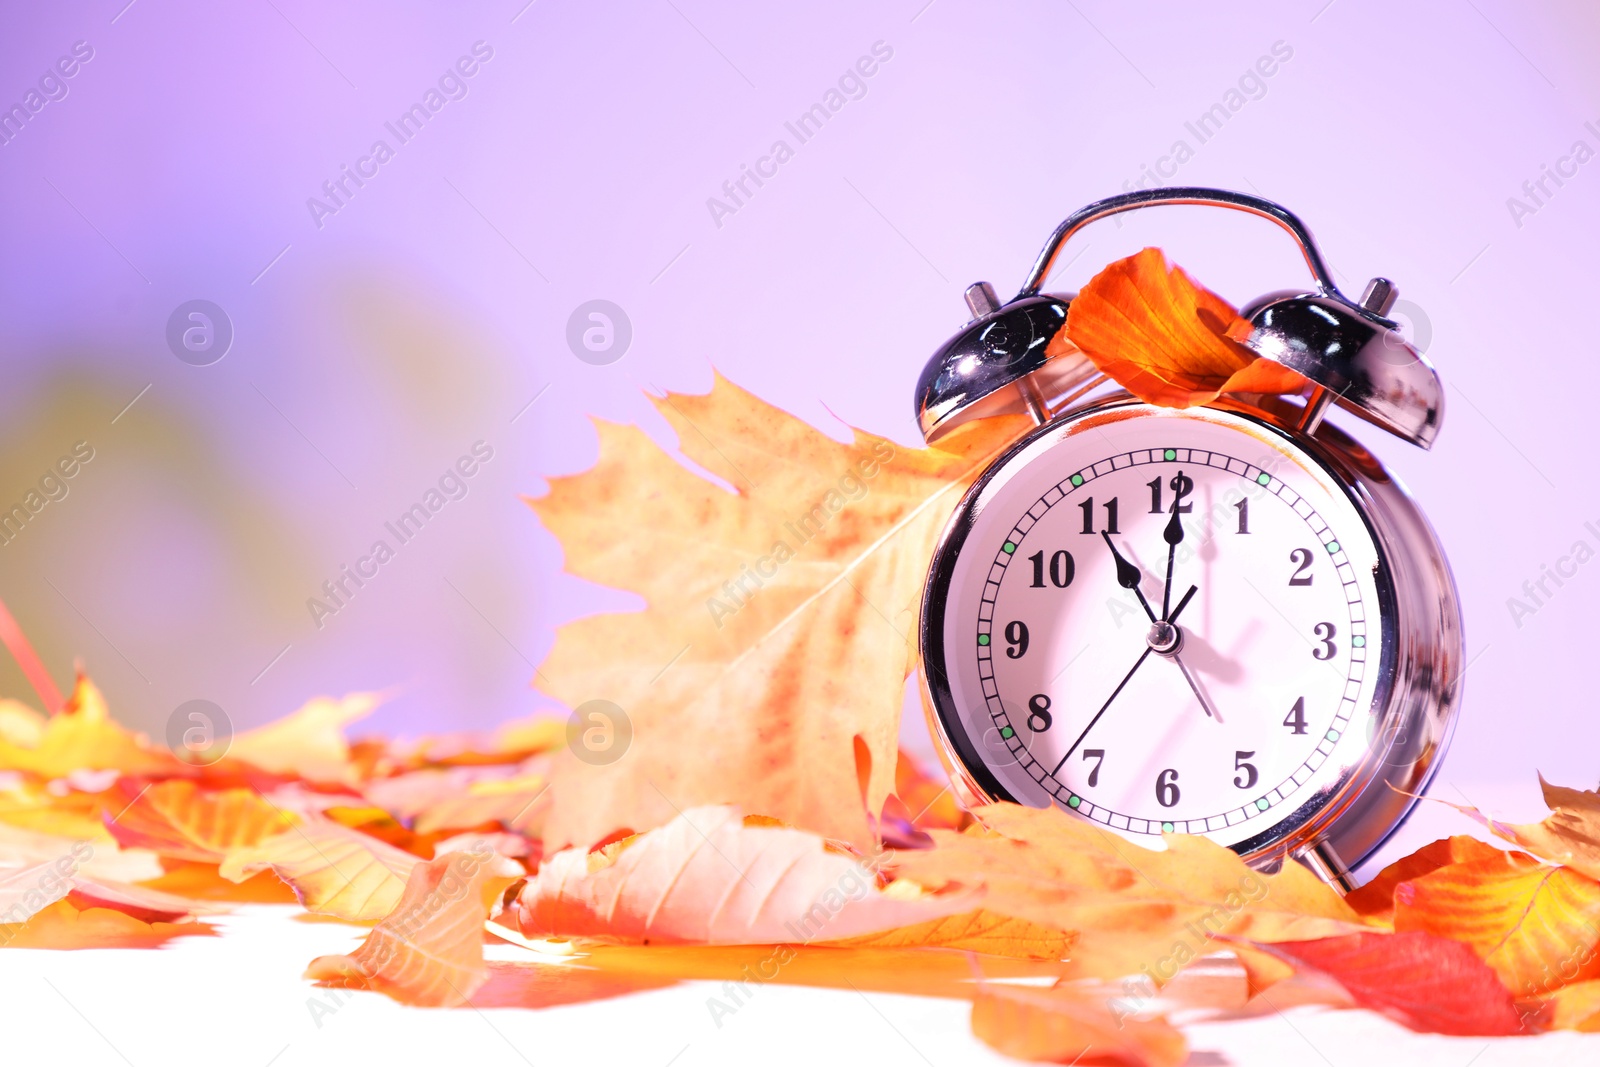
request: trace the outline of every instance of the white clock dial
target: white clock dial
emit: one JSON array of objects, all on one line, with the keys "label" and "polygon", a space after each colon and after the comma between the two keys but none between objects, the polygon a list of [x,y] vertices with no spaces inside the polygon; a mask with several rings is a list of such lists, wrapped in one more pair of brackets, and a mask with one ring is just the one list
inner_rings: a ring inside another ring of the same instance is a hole
[{"label": "white clock dial", "polygon": [[1134,406],[1063,435],[1047,435],[1009,459],[982,488],[945,595],[943,663],[963,729],[1002,792],[1028,804],[1052,803],[1147,843],[1164,832],[1198,834],[1232,846],[1261,838],[1332,784],[1365,753],[1385,631],[1376,547],[1364,520],[1325,470],[1286,440],[1232,415],[1172,413]]}]

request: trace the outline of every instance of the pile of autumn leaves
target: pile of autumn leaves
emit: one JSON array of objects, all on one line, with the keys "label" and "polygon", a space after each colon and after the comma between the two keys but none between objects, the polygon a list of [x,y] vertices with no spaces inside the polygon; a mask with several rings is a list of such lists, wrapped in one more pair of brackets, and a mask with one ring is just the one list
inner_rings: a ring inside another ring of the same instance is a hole
[{"label": "pile of autumn leaves", "polygon": [[[691,808],[658,828],[597,845],[547,852],[541,836],[552,806],[548,784],[565,723],[517,723],[490,737],[444,737],[409,746],[344,739],[344,728],[373,708],[370,696],[316,701],[280,722],[240,736],[221,763],[192,768],[114,722],[94,686],[82,678],[65,706],[47,717],[12,701],[0,707],[0,944],[34,948],[141,947],[217,932],[209,919],[241,903],[294,902],[313,913],[371,928],[356,952],[311,960],[306,977],[423,1005],[544,1005],[694,979],[834,985],[971,999],[978,1036],[1016,1057],[1139,1064],[1181,1064],[1186,1042],[1165,1016],[1223,1017],[1311,1002],[1374,1009],[1412,1028],[1453,1034],[1518,1035],[1553,1027],[1600,1028],[1600,794],[1546,787],[1552,817],[1532,826],[1482,825],[1526,851],[1503,851],[1466,836],[1438,842],[1397,863],[1345,900],[1294,863],[1271,875],[1251,871],[1230,851],[1198,838],[1170,835],[1165,852],[1145,850],[1083,821],[1002,804],[964,815],[906,760],[868,852],[726,806]],[[524,963],[485,963],[485,938],[541,948]],[[734,1005],[712,997],[711,1020]]]},{"label": "pile of autumn leaves", "polygon": [[[0,945],[37,948],[138,947],[218,933],[214,916],[245,903],[287,903],[367,930],[354,952],[310,960],[307,978],[420,1005],[541,1007],[697,979],[734,983],[706,1001],[716,1027],[754,987],[769,981],[969,999],[975,1033],[1010,1056],[1061,1062],[1178,1065],[1187,1054],[1181,1023],[1313,1004],[1375,1010],[1415,1030],[1509,1036],[1559,1027],[1600,1030],[1600,795],[1547,786],[1552,816],[1536,826],[1505,826],[1466,811],[1518,852],[1459,836],[1427,846],[1343,899],[1295,863],[1263,875],[1208,840],[1173,834],[1154,852],[1061,813],[998,805],[968,812],[897,751],[899,713],[928,553],[963,487],[1020,429],[1009,419],[983,420],[932,450],[911,451],[861,431],[839,441],[719,379],[708,395],[658,397],[686,465],[636,428],[600,423],[600,460],[530,503],[578,576],[638,593],[646,610],[588,617],[562,627],[535,684],[573,708],[600,697],[626,709],[632,741],[619,758],[601,761],[561,719],[511,722],[492,735],[349,741],[347,730],[377,704],[369,694],[314,702],[282,720],[237,736],[221,761],[194,767],[117,724],[87,679],[47,714],[0,700]],[[1230,390],[1286,391],[1298,387],[1226,339],[1239,323],[1232,309],[1149,250],[1109,268],[1078,296],[1054,354],[1075,346],[1147,400],[1179,407]],[[516,961],[485,961],[485,941],[521,945]]]}]

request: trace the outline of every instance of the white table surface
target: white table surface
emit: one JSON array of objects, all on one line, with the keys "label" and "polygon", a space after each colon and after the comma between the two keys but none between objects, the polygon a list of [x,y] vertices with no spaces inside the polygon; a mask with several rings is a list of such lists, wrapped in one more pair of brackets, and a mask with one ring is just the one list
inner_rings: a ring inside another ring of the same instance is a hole
[{"label": "white table surface", "polygon": [[[721,985],[698,981],[622,997],[536,1010],[505,1008],[437,1010],[406,1008],[376,993],[328,993],[299,977],[312,957],[352,949],[362,932],[347,925],[299,920],[292,906],[252,905],[217,920],[222,936],[181,939],[160,950],[0,951],[0,1003],[4,1004],[5,1063],[61,1063],[89,1067],[346,1065],[384,1063],[482,1065],[613,1063],[653,1067],[724,1064],[849,1062],[945,1066],[1012,1063],[971,1036],[967,1003],[931,998],[768,985],[717,1026],[705,1004]],[[1593,1063],[1600,1054],[1600,1036],[1560,1033],[1525,1039],[1468,1039],[1414,1034],[1371,1013],[1303,1007],[1254,1019],[1190,1027],[1191,1065],[1327,1064],[1340,1067],[1398,1064],[1447,1067]],[[491,946],[491,959],[528,958],[523,948]],[[330,1014],[307,1006],[331,998],[342,1001]]]}]

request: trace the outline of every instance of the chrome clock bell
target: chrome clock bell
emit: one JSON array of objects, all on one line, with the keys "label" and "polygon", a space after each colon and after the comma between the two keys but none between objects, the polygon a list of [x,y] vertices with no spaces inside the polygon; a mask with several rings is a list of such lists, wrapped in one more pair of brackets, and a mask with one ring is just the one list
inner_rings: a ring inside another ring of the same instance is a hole
[{"label": "chrome clock bell", "polygon": [[[964,497],[940,538],[926,583],[920,637],[924,700],[946,769],[965,803],[1005,800],[1056,808],[1151,845],[1165,832],[1205,835],[1267,870],[1293,857],[1339,888],[1352,888],[1350,872],[1401,824],[1436,772],[1450,737],[1465,665],[1458,594],[1436,534],[1408,494],[1368,451],[1322,417],[1333,404],[1426,449],[1440,428],[1444,402],[1437,373],[1385,317],[1398,293],[1389,281],[1374,278],[1358,302],[1339,293],[1307,228],[1286,209],[1258,197],[1204,188],[1170,188],[1117,196],[1085,207],[1057,227],[1016,298],[1002,305],[986,282],[966,291],[973,320],[933,356],[917,386],[917,418],[929,443],[974,418],[1025,411],[1038,423],[986,469]],[[1315,282],[1313,290],[1272,293],[1240,309],[1252,327],[1246,347],[1303,375],[1310,384],[1305,398],[1226,394],[1208,406],[1178,410],[1147,405],[1115,387],[1076,349],[1046,358],[1073,299],[1038,292],[1062,247],[1080,228],[1112,214],[1162,204],[1219,205],[1269,218],[1297,240]]]}]

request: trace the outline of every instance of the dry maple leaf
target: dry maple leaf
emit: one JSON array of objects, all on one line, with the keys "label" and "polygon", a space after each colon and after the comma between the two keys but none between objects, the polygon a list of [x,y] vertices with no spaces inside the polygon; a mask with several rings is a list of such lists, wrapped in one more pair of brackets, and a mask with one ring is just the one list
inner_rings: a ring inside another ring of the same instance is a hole
[{"label": "dry maple leaf", "polygon": [[270,869],[292,887],[306,910],[357,922],[376,922],[392,911],[402,895],[411,870],[420,862],[417,857],[375,838],[320,817],[228,854],[218,872],[231,881],[242,882],[260,870]]},{"label": "dry maple leaf", "polygon": [[81,769],[114,770],[130,774],[165,774],[186,773],[186,766],[164,751],[151,748],[142,737],[123,728],[110,717],[102,694],[85,675],[78,675],[72,695],[60,709],[46,719],[34,745],[19,744],[0,736],[0,770],[22,771],[46,779],[63,778]]},{"label": "dry maple leaf", "polygon": [[345,727],[371,713],[382,701],[381,695],[374,693],[352,693],[339,700],[323,697],[315,698],[284,718],[235,736],[228,753],[230,757],[266,771],[315,781],[354,784],[358,776],[351,764],[351,749],[344,735]]},{"label": "dry maple leaf", "polygon": [[206,790],[189,780],[174,779],[143,786],[136,779],[123,782],[122,791],[131,798],[119,813],[104,812],[106,828],[123,848],[147,848],[171,859],[219,864],[230,851],[254,845],[263,839],[286,830],[294,824],[294,819],[250,788]]},{"label": "dry maple leaf", "polygon": [[579,937],[625,943],[676,944],[794,944],[853,937],[908,926],[971,910],[977,902],[975,894],[957,893],[941,897],[879,889],[875,872],[855,857],[828,847],[821,837],[801,830],[746,820],[732,807],[694,808],[666,825],[591,853],[571,848],[548,858],[519,894],[510,911],[520,931],[529,937]]},{"label": "dry maple leaf", "polygon": [[961,833],[934,830],[935,849],[897,852],[892,865],[897,875],[933,889],[964,887],[984,890],[983,909],[1077,933],[1072,959],[1077,974],[1113,979],[1143,971],[1158,982],[1167,980],[1191,960],[1216,950],[1209,941],[1220,934],[1258,941],[1299,940],[1360,930],[1359,918],[1338,895],[1298,864],[1286,864],[1280,873],[1268,876],[1251,870],[1233,851],[1198,837],[1166,835],[1164,852],[1146,849],[1093,824],[1053,811],[996,803],[973,812],[981,827]]},{"label": "dry maple leaf", "polygon": [[380,991],[405,1004],[424,1006],[456,1006],[466,1003],[489,976],[483,955],[483,924],[504,891],[524,873],[518,864],[485,850],[452,853],[418,865],[412,870],[401,898],[352,954],[319,957],[310,963],[304,977],[329,984]]},{"label": "dry maple leaf", "polygon": [[1545,802],[1553,813],[1539,824],[1507,824],[1496,821],[1478,809],[1441,800],[1437,801],[1464,813],[1500,837],[1545,860],[1574,869],[1596,879],[1600,879],[1600,792],[1579,790],[1550,784],[1540,775],[1540,782]]},{"label": "dry maple leaf", "polygon": [[1103,998],[1067,987],[1041,989],[984,983],[974,998],[971,1026],[975,1035],[1005,1055],[1019,1059],[1112,1067],[1177,1067],[1188,1059],[1187,1043],[1180,1032],[1164,1020],[1129,1017]]},{"label": "dry maple leaf", "polygon": [[563,751],[557,762],[545,839],[550,847],[593,844],[623,829],[638,831],[661,825],[685,808],[729,802],[867,849],[873,840],[866,812],[879,811],[895,780],[898,716],[916,628],[916,602],[936,537],[964,484],[1021,424],[1012,418],[983,420],[934,450],[910,450],[861,431],[841,443],[720,378],[706,396],[669,394],[654,403],[677,432],[683,455],[733,487],[731,491],[688,469],[635,428],[599,422],[600,458],[592,471],[552,480],[549,495],[529,503],[562,544],[569,573],[642,595],[646,611],[585,617],[560,628],[537,685],[574,708],[594,698],[614,702],[632,721],[631,745],[619,761],[601,767]]},{"label": "dry maple leaf", "polygon": [[1522,853],[1499,853],[1494,857],[1450,865],[1400,884],[1395,891],[1394,925],[1397,931],[1422,931],[1466,944],[1486,962],[1515,996],[1524,997],[1546,994],[1571,981],[1600,977],[1600,883],[1572,869],[1547,866]]},{"label": "dry maple leaf", "polygon": [[1307,380],[1273,361],[1261,359],[1231,338],[1250,327],[1226,301],[1196,284],[1181,268],[1170,266],[1160,249],[1148,248],[1103,268],[1070,302],[1066,327],[1052,339],[1046,354],[1053,357],[1079,348],[1100,370],[1147,403],[1176,408],[1207,404],[1224,392],[1286,393],[1300,390]]},{"label": "dry maple leaf", "polygon": [[1361,1006],[1381,1013],[1414,1031],[1464,1036],[1507,1036],[1526,1032],[1511,995],[1489,967],[1463,944],[1421,932],[1391,934],[1368,932],[1305,942],[1294,942],[1263,946],[1263,950],[1302,967],[1310,967],[1339,983]]}]

